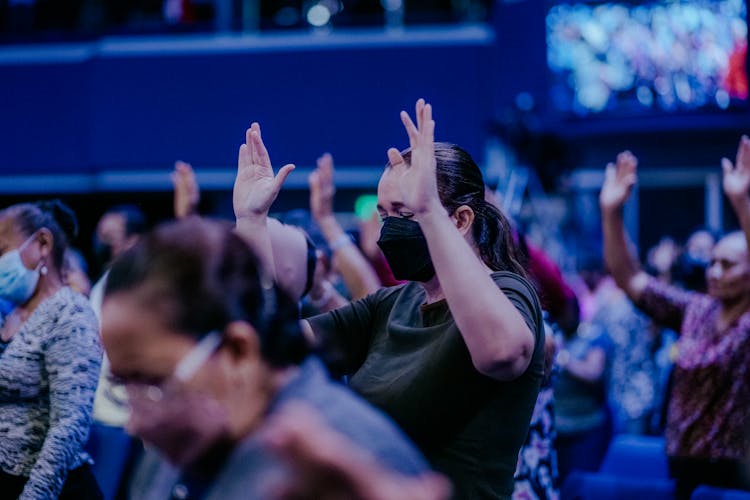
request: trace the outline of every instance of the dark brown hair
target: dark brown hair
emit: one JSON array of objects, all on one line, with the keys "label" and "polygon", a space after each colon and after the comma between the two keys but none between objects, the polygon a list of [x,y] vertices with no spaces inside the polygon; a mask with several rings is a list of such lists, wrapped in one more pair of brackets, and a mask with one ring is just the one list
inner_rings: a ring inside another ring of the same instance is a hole
[{"label": "dark brown hair", "polygon": [[72,240],[76,237],[78,229],[76,217],[72,210],[59,200],[50,200],[31,203],[23,203],[10,206],[0,212],[0,218],[9,217],[19,231],[28,237],[43,228],[49,229],[53,237],[53,265],[59,272],[62,268],[65,252]]},{"label": "dark brown hair", "polygon": [[[464,204],[473,210],[475,217],[472,227],[472,234],[480,253],[482,259],[488,267],[495,271],[510,271],[526,278],[526,272],[523,265],[524,260],[515,240],[509,221],[501,211],[485,200],[485,183],[480,169],[468,152],[454,144],[439,142],[434,144],[437,169],[437,185],[441,204],[451,213]],[[401,152],[407,164],[411,163],[411,149],[409,148]]]},{"label": "dark brown hair", "polygon": [[192,217],[179,221],[162,224],[146,234],[135,246],[125,252],[112,263],[104,296],[131,291],[149,285],[154,287],[154,300],[170,305],[167,321],[175,330],[197,338],[213,330],[222,330],[231,321],[242,320],[251,323],[260,335],[261,352],[265,360],[276,366],[284,366],[299,363],[307,355],[308,349],[298,321],[298,309],[295,302],[274,285],[262,286],[258,262],[248,245],[234,232],[229,224]]}]

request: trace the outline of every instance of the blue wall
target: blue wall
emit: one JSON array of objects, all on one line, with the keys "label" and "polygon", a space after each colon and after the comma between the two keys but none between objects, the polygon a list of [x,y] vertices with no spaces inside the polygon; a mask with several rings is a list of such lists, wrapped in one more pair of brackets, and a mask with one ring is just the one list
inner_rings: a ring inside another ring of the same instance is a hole
[{"label": "blue wall", "polygon": [[274,164],[312,165],[320,152],[331,151],[341,167],[382,167],[388,146],[405,147],[408,143],[397,113],[402,109],[412,110],[416,98],[423,96],[435,105],[438,139],[460,143],[482,161],[486,125],[493,115],[494,95],[490,67],[495,58],[494,35],[489,28],[473,26],[435,30],[420,30],[393,34],[363,31],[322,36],[302,35],[107,39],[89,44],[28,47],[6,47],[0,50],[0,174],[95,174],[111,171],[152,171],[169,169],[175,159],[184,159],[203,169],[226,169],[235,167],[237,150],[251,121],[260,121]]}]

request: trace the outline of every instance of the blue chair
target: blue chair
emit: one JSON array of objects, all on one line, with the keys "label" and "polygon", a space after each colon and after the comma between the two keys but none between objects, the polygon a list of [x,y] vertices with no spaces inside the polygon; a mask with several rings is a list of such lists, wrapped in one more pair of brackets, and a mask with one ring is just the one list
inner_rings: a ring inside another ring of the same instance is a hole
[{"label": "blue chair", "polygon": [[92,471],[102,491],[105,500],[112,500],[116,498],[123,477],[133,448],[133,440],[122,428],[109,426],[97,423],[93,423],[85,449],[94,460]]},{"label": "blue chair", "polygon": [[561,500],[669,500],[674,498],[674,483],[667,479],[643,479],[628,477],[619,477],[609,474],[574,471],[566,479],[561,490]]},{"label": "blue chair", "polygon": [[750,500],[750,492],[737,490],[724,489],[702,485],[694,490],[691,496],[691,500]]},{"label": "blue chair", "polygon": [[629,477],[643,479],[669,479],[668,464],[665,448],[664,438],[658,437],[628,435],[616,435],[611,442],[600,467],[599,472],[620,477]]}]

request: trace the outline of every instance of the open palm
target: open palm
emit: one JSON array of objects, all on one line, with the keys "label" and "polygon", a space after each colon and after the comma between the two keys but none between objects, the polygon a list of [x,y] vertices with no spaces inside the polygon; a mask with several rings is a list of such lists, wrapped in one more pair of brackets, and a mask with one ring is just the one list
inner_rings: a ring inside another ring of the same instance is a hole
[{"label": "open palm", "polygon": [[435,123],[432,117],[432,107],[420,98],[416,104],[416,114],[417,124],[415,125],[405,111],[401,111],[401,118],[408,135],[411,149],[411,164],[407,165],[396,148],[388,149],[388,157],[394,172],[400,175],[399,182],[400,190],[404,206],[417,215],[425,212],[440,204],[437,189],[436,162],[434,151],[434,137]]},{"label": "open palm", "polygon": [[750,140],[747,136],[743,136],[740,141],[737,153],[735,165],[726,158],[722,158],[723,180],[723,188],[725,193],[730,200],[735,199],[742,199],[748,196],[748,192],[750,189]]},{"label": "open palm", "polygon": [[313,218],[317,220],[333,214],[333,206],[335,191],[335,185],[333,180],[334,170],[333,159],[331,155],[327,153],[317,159],[317,168],[309,175],[310,201],[310,208]]},{"label": "open palm", "polygon": [[638,160],[630,151],[625,151],[618,154],[615,164],[609,163],[606,168],[605,175],[605,179],[600,194],[600,205],[603,210],[609,210],[618,209],[623,206],[628,198],[633,187],[637,181],[637,170]]},{"label": "open palm", "polygon": [[246,142],[239,148],[238,163],[238,169],[233,192],[233,204],[236,218],[266,215],[277,196],[285,179],[294,168],[291,164],[283,166],[275,176],[268,153],[262,140],[259,123],[253,123],[246,133]]}]

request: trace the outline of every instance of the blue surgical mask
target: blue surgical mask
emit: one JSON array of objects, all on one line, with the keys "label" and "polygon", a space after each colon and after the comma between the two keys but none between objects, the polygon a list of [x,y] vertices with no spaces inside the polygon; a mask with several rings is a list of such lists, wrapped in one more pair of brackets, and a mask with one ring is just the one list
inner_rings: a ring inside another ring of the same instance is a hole
[{"label": "blue surgical mask", "polygon": [[24,304],[30,299],[36,289],[40,275],[39,269],[29,270],[23,263],[20,251],[35,237],[32,235],[18,248],[10,251],[0,256],[0,299],[10,302],[16,306]]}]

